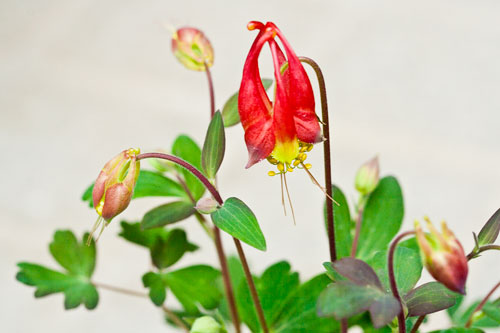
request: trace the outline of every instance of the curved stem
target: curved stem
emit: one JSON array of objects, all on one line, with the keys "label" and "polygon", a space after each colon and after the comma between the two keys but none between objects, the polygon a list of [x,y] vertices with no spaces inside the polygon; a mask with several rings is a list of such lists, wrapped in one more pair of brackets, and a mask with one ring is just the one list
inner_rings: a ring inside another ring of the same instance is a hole
[{"label": "curved stem", "polygon": [[465,328],[470,328],[471,324],[472,324],[474,315],[482,309],[488,300],[496,290],[496,289],[500,287],[500,283],[499,281],[478,305],[471,314],[465,326]]},{"label": "curved stem", "polygon": [[211,118],[214,116],[215,112],[215,98],[213,81],[211,73],[209,67],[205,61],[204,66],[205,64],[205,70],[207,77],[209,88],[210,100],[210,104]]},{"label": "curved stem", "polygon": [[139,161],[143,159],[152,158],[157,158],[167,160],[172,162],[186,169],[190,172],[202,182],[205,187],[212,195],[217,202],[221,205],[223,204],[223,200],[219,193],[213,184],[197,169],[189,163],[175,156],[163,153],[145,153],[137,155],[136,160]]},{"label": "curved stem", "polygon": [[[217,253],[221,268],[221,272],[223,277],[224,285],[227,299],[233,324],[237,333],[241,331],[240,322],[237,310],[236,303],[227,265],[227,260],[224,252],[219,228],[214,227],[214,234]],[[168,154],[160,153],[144,153],[137,156],[137,161],[148,158],[157,158],[170,161],[186,169],[199,179],[205,187],[212,195],[217,202],[221,205],[223,204],[223,200],[216,188],[201,172],[189,163],[177,157]]]},{"label": "curved stem", "polygon": [[239,240],[233,237],[234,242],[238,252],[239,257],[243,267],[246,279],[248,282],[250,292],[258,317],[261,326],[264,333],[268,333],[269,332],[264,314],[258,295],[248,264],[240,242]]},{"label": "curved stem", "polygon": [[[333,197],[332,192],[332,174],[331,159],[330,142],[329,121],[326,88],[324,77],[319,65],[313,60],[307,57],[299,57],[299,61],[306,63],[312,67],[317,77],[318,81],[321,99],[322,119],[324,143],[323,141],[324,155],[325,183],[326,192],[327,196]],[[330,258],[333,263],[337,258],[335,236],[333,202],[327,198],[326,202],[327,222],[327,227],[329,240]]]},{"label": "curved stem", "polygon": [[500,245],[485,245],[478,248],[477,251],[473,251],[467,255],[467,259],[470,260],[474,258],[479,254],[482,252],[489,250],[500,250]]},{"label": "curved stem", "polygon": [[[149,298],[148,294],[138,291],[128,289],[114,286],[102,283],[91,282],[96,287],[131,296],[141,297],[145,298]],[[185,332],[189,332],[189,328],[187,326],[182,320],[182,319],[169,309],[167,307],[164,303],[161,307],[165,314],[178,326]]]},{"label": "curved stem", "polygon": [[424,320],[426,316],[427,315],[421,315],[423,316],[419,316],[413,327],[411,331],[411,333],[417,333],[418,329]]},{"label": "curved stem", "polygon": [[415,231],[409,231],[401,234],[395,238],[391,244],[389,251],[388,258],[388,271],[390,283],[391,290],[394,296],[400,304],[400,311],[398,315],[398,324],[400,333],[405,333],[406,331],[405,317],[404,310],[401,298],[398,291],[394,271],[394,258],[395,252],[397,245],[401,239],[405,237],[410,235],[415,234]]}]

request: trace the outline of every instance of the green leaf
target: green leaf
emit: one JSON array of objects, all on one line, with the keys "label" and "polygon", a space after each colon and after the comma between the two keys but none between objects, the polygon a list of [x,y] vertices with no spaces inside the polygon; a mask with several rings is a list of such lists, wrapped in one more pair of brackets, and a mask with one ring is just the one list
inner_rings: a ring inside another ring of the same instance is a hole
[{"label": "green leaf", "polygon": [[168,232],[165,228],[159,228],[149,229],[145,230],[141,228],[141,224],[139,222],[135,223],[129,223],[123,220],[120,224],[122,229],[119,236],[133,243],[150,249],[158,238],[166,239]]},{"label": "green leaf", "polygon": [[68,230],[60,230],[55,232],[54,239],[49,246],[50,252],[56,261],[70,273],[77,276],[90,277],[94,271],[96,252],[95,245],[91,246],[85,245],[86,237],[79,243],[74,234]]},{"label": "green leaf", "polygon": [[214,115],[210,123],[206,134],[201,157],[202,166],[205,173],[209,179],[215,179],[216,174],[223,160],[225,151],[225,136],[223,123],[221,114],[218,110]]},{"label": "green leaf", "polygon": [[395,177],[389,176],[381,179],[375,191],[370,194],[364,212],[359,241],[357,256],[362,259],[369,259],[375,252],[385,250],[392,238],[396,235],[400,228],[403,220],[404,210],[402,192],[398,182]]},{"label": "green leaf", "polygon": [[[176,138],[173,144],[172,149],[172,153],[176,156],[188,162],[199,170],[201,170],[201,149],[193,139],[186,135],[181,135]],[[176,164],[176,168],[180,174],[182,174],[187,186],[191,193],[191,194],[196,201],[202,197],[205,191],[205,187],[198,179],[187,170],[177,165]]]},{"label": "green leaf", "polygon": [[499,234],[500,230],[500,209],[498,209],[490,218],[480,231],[478,235],[478,242],[479,246],[493,244],[497,238]]},{"label": "green leaf", "polygon": [[[404,295],[414,287],[420,278],[423,267],[419,252],[399,245],[395,251],[394,262],[396,282],[400,293]],[[378,251],[367,263],[374,269],[381,281],[386,291],[390,291],[390,285],[388,277],[388,264],[387,251]]]},{"label": "green leaf", "polygon": [[[291,294],[298,288],[300,284],[299,280],[298,273],[292,271],[289,263],[283,261],[275,264],[267,268],[260,278],[254,278],[255,284],[268,326],[272,326],[281,312]],[[253,332],[259,331],[260,327],[255,309],[246,280],[241,280],[237,292],[237,297],[239,305],[238,311],[242,319]]]},{"label": "green leaf", "polygon": [[[334,222],[336,241],[337,258],[349,257],[352,245],[351,227],[352,223],[348,204],[344,194],[339,187],[332,185],[332,190],[333,198],[339,205],[334,204]],[[327,223],[326,206],[325,202],[324,209],[324,217],[326,229],[328,229]]]},{"label": "green leaf", "polygon": [[166,238],[158,238],[155,242],[151,249],[151,258],[153,263],[157,268],[162,269],[166,268],[171,266],[181,259],[181,258],[189,249],[189,243],[185,231],[178,229],[174,229],[169,231]]},{"label": "green leaf", "polygon": [[399,313],[401,308],[399,302],[391,295],[387,294],[383,296],[376,299],[371,305],[369,309],[371,320],[375,328],[381,328],[385,326],[391,322]]},{"label": "green leaf", "polygon": [[349,257],[348,258],[344,258],[334,262],[332,264],[333,269],[339,274],[347,279],[352,283],[361,286],[370,286],[378,289],[383,290],[382,286],[374,270],[366,263],[361,260]]},{"label": "green leaf", "polygon": [[500,305],[496,305],[492,303],[488,303],[483,307],[482,311],[486,316],[500,324]]},{"label": "green leaf", "polygon": [[483,333],[485,332],[481,330],[476,328],[469,328],[455,327],[457,328],[452,328],[441,330],[436,330],[429,333]]},{"label": "green leaf", "polygon": [[443,310],[449,308],[455,304],[458,294],[452,292],[440,283],[436,282],[431,282],[422,285],[411,291],[403,297],[408,309],[408,315],[409,317],[425,315]]},{"label": "green leaf", "polygon": [[[233,256],[229,256],[227,261],[229,274],[232,285],[236,292],[238,292],[238,287],[245,278],[243,268],[240,261],[237,257]],[[220,313],[225,319],[229,321],[231,320],[227,297],[223,297],[220,304],[219,309]],[[222,278],[218,282],[218,287],[221,293],[225,295],[225,289],[224,284]],[[242,302],[237,300],[237,306],[240,306]]]},{"label": "green leaf", "polygon": [[55,293],[62,292],[65,296],[65,300],[64,305],[66,309],[77,308],[80,304],[84,304],[87,309],[93,309],[97,306],[99,297],[96,289],[90,280],[92,274],[95,266],[95,259],[96,253],[94,240],[89,246],[84,245],[89,234],[85,234],[81,243],[79,243],[74,235],[71,231],[57,231],[54,235],[54,239],[50,245],[50,251],[58,263],[68,271],[64,273],[56,271],[37,264],[24,262],[18,263],[19,271],[16,276],[17,280],[24,284],[36,287],[35,293],[35,297],[41,297]]},{"label": "green leaf", "polygon": [[306,333],[315,332],[320,333],[335,332],[339,332],[339,323],[329,318],[322,318],[317,315],[316,305],[318,297],[331,281],[324,273],[315,277],[303,284],[291,294],[277,319],[273,325],[272,331],[276,333]]},{"label": "green leaf", "polygon": [[[466,323],[480,302],[479,300],[469,305],[465,310],[461,312],[457,311],[455,313],[452,317],[452,321],[454,325],[463,327]],[[497,321],[487,316],[482,312],[480,312],[475,315],[472,326],[475,327],[499,327],[500,325]],[[493,304],[499,307],[499,304],[494,304],[497,302],[488,302],[484,305]]]},{"label": "green leaf", "polygon": [[141,227],[144,229],[149,229],[163,226],[184,220],[190,216],[195,212],[194,206],[191,202],[181,201],[172,202],[158,206],[147,212],[144,216],[141,222]]},{"label": "green leaf", "polygon": [[[145,197],[187,197],[181,185],[173,180],[158,173],[146,170],[141,170],[133,193],[133,199]],[[87,201],[90,207],[93,207],[92,198],[92,194],[94,183],[87,188],[82,196],[82,201]]]},{"label": "green leaf", "polygon": [[208,310],[216,308],[220,302],[221,294],[216,286],[216,282],[220,275],[219,271],[209,266],[202,265],[191,266],[171,272],[163,274],[163,279],[169,288],[183,306],[185,310],[189,313],[195,314],[199,312],[198,303],[204,308]]},{"label": "green leaf", "polygon": [[160,273],[148,272],[142,278],[143,284],[145,288],[149,288],[149,296],[151,300],[155,305],[160,306],[163,304],[166,298],[166,286]]},{"label": "green leaf", "polygon": [[223,205],[213,213],[211,215],[212,220],[215,225],[232,236],[262,251],[266,250],[266,241],[255,216],[248,206],[238,198],[232,197],[225,201]]},{"label": "green leaf", "polygon": [[[234,126],[240,122],[238,108],[238,92],[234,93],[226,102],[222,110],[222,116],[225,128],[226,127]],[[267,91],[272,84],[273,80],[272,79],[262,79],[263,86]]]}]

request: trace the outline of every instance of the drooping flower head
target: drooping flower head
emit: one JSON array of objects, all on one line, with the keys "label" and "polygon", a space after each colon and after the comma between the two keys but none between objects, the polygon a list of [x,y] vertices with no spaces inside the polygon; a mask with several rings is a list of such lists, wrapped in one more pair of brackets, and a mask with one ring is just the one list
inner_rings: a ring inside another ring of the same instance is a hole
[{"label": "drooping flower head", "polygon": [[425,266],[429,272],[435,279],[443,284],[449,289],[453,291],[465,294],[465,285],[468,273],[468,261],[460,242],[456,239],[454,235],[447,227],[444,221],[442,223],[442,232],[440,233],[432,224],[428,218],[426,218],[427,224],[430,234],[424,233],[419,223],[415,221],[416,235],[417,239]]},{"label": "drooping flower head", "polygon": [[140,162],[136,159],[141,150],[132,148],[123,151],[105,164],[95,182],[92,194],[93,204],[95,209],[99,216],[89,236],[89,241],[97,228],[102,223],[101,233],[105,226],[116,216],[125,210],[130,203],[140,170]]},{"label": "drooping flower head", "polygon": [[[245,133],[245,139],[249,155],[247,168],[266,158],[273,164],[277,165],[279,173],[291,171],[306,159],[306,153],[312,149],[312,145],[322,140],[320,128],[315,112],[314,94],[308,77],[299,59],[282,33],[272,22],[264,23],[252,21],[246,26],[250,30],[260,30],[248,54],[243,71],[243,76],[239,92],[238,105],[240,117]],[[270,101],[262,83],[259,70],[258,59],[265,42],[269,45],[273,59],[275,82],[275,93],[274,102]],[[284,54],[275,39],[277,36],[283,45]]]}]

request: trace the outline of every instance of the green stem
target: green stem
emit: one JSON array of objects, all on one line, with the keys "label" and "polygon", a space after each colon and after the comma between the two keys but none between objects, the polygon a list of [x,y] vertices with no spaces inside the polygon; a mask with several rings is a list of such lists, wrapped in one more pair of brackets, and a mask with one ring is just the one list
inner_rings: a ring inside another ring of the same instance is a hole
[{"label": "green stem", "polygon": [[500,287],[500,282],[498,282],[485,297],[478,305],[471,314],[466,323],[465,328],[470,328],[470,327],[472,324],[474,318],[475,313],[479,312],[484,306],[488,300],[493,294],[496,290],[496,289]]},{"label": "green stem", "polygon": [[333,202],[328,197],[333,197],[332,192],[332,172],[330,140],[329,121],[326,87],[323,74],[318,64],[310,58],[306,57],[299,57],[299,61],[306,63],[312,67],[317,77],[318,81],[321,99],[322,119],[324,143],[323,141],[324,155],[325,186],[327,197],[326,201],[327,223],[328,236],[329,240],[330,259],[332,262],[337,260],[336,244],[335,239],[335,228],[334,221]]},{"label": "green stem", "polygon": [[474,258],[482,252],[489,250],[500,250],[500,245],[484,245],[473,251],[467,255],[467,259],[470,260]]},{"label": "green stem", "polygon": [[[98,288],[104,289],[115,292],[131,296],[146,298],[149,298],[148,294],[138,291],[128,289],[114,286],[102,283],[91,282],[93,285]],[[185,323],[173,312],[169,309],[163,303],[162,309],[167,316],[178,326],[185,332],[189,332],[189,329]]]}]

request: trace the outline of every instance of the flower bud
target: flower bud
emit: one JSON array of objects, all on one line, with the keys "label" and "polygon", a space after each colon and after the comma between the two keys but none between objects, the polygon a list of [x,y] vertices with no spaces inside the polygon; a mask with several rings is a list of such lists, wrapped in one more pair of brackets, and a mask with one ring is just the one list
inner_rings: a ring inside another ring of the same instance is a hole
[{"label": "flower bud", "polygon": [[191,328],[190,333],[225,333],[226,331],[216,320],[209,316],[202,316],[204,317],[197,318],[193,324]]},{"label": "flower bud", "polygon": [[196,205],[195,208],[199,213],[204,214],[210,214],[217,210],[219,206],[217,202],[211,197],[206,197],[199,200]]},{"label": "flower bud", "polygon": [[452,232],[447,227],[444,221],[442,223],[442,233],[439,233],[437,229],[433,226],[429,219],[425,217],[430,234],[424,233],[417,220],[415,223],[416,236],[423,260],[425,266],[431,275],[449,289],[453,291],[465,294],[465,285],[468,273],[468,260],[461,245]]},{"label": "flower bud", "polygon": [[172,51],[176,57],[186,68],[197,71],[205,71],[205,63],[210,67],[213,63],[214,56],[213,49],[209,41],[201,31],[195,28],[189,27],[185,27],[177,30],[172,37]]},{"label": "flower bud", "polygon": [[139,149],[129,149],[122,152],[105,165],[99,175],[95,183],[92,194],[93,202],[95,208],[97,212],[108,224],[111,219],[126,209],[130,202],[140,169],[140,162],[136,161],[136,157],[139,153]]},{"label": "flower bud", "polygon": [[377,186],[379,182],[379,166],[378,157],[376,156],[361,166],[357,172],[355,179],[355,187],[362,195],[367,195],[374,191]]}]

